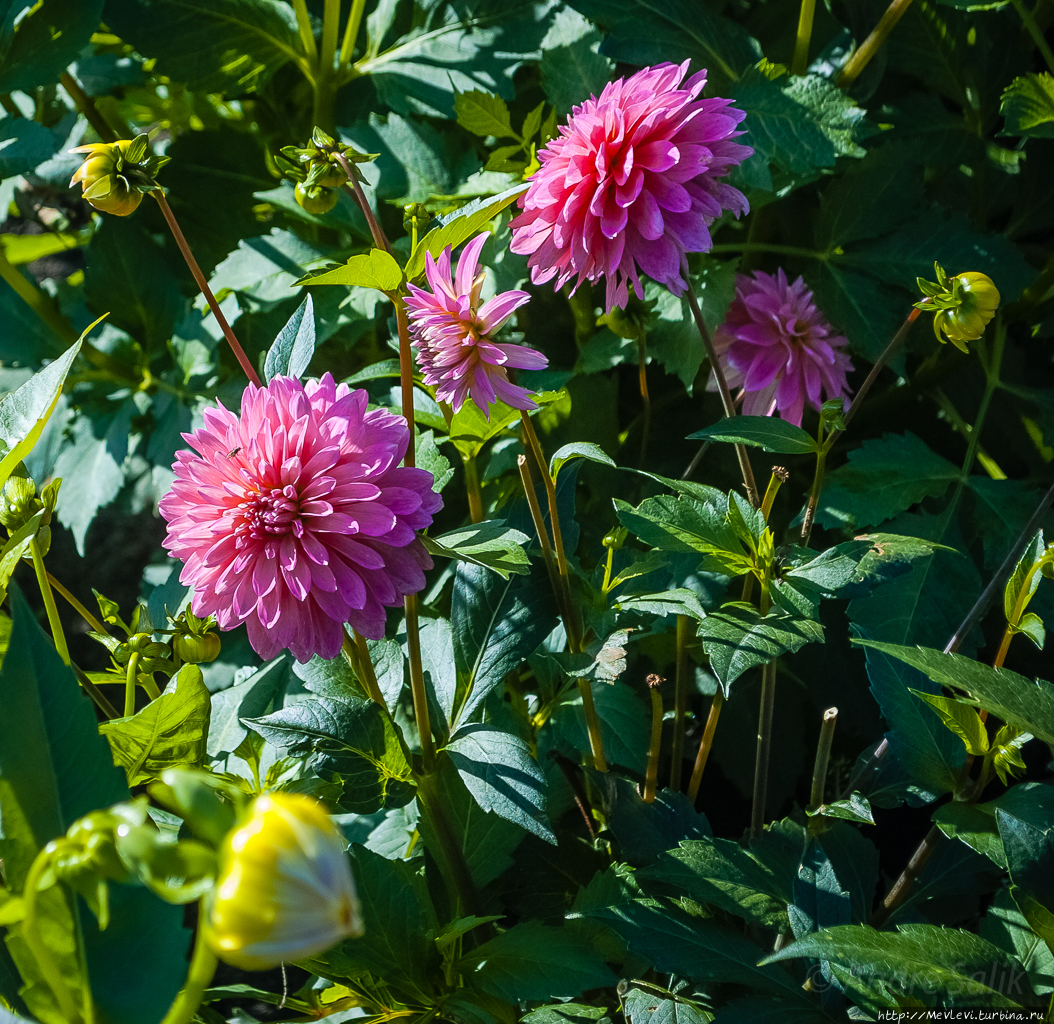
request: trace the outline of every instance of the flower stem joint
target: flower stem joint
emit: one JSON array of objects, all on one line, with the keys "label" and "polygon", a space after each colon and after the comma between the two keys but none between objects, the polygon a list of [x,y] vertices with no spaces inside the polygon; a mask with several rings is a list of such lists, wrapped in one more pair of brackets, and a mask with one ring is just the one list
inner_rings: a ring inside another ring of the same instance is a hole
[{"label": "flower stem joint", "polygon": [[320,804],[308,796],[289,793],[268,793],[254,800],[246,820],[229,834],[220,853],[220,873],[209,901],[206,940],[220,959],[245,970],[261,970],[310,957],[346,938],[363,934],[361,913],[341,835]]},{"label": "flower stem joint", "polygon": [[159,188],[155,176],[169,158],[148,154],[148,135],[141,134],[132,140],[119,140],[114,143],[95,143],[74,148],[71,152],[88,154],[73,176],[69,186],[81,182],[83,198],[98,210],[120,216],[127,216],[136,210],[144,194]]},{"label": "flower stem joint", "polygon": [[968,351],[967,342],[979,339],[993,317],[1000,302],[1000,294],[991,279],[982,273],[968,271],[950,278],[939,264],[935,262],[936,284],[917,277],[918,286],[926,297],[914,305],[921,310],[935,312],[933,326],[936,337],[943,344],[947,339],[964,352]]}]

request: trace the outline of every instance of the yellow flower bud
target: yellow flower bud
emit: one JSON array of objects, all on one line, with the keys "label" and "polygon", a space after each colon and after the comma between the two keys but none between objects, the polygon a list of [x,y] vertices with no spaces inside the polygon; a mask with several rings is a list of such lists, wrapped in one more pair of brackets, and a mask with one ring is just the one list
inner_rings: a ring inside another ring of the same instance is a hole
[{"label": "yellow flower bud", "polygon": [[143,194],[133,188],[122,173],[124,156],[133,140],[120,140],[112,144],[99,143],[78,147],[72,151],[90,154],[73,175],[70,186],[81,182],[84,198],[96,209],[119,216],[126,216],[132,213],[142,201]]},{"label": "yellow flower bud", "polygon": [[964,352],[968,351],[967,342],[980,338],[1000,303],[1000,294],[991,279],[986,275],[976,272],[966,272],[950,278],[939,264],[934,264],[938,280],[935,284],[918,277],[919,287],[927,297],[914,305],[920,309],[935,312],[933,330],[939,342],[949,340]]},{"label": "yellow flower bud", "polygon": [[254,800],[248,820],[229,834],[221,851],[220,874],[212,894],[205,924],[207,941],[220,959],[245,970],[262,970],[315,955],[343,939],[362,934],[361,918],[348,858],[339,832],[318,801],[301,794],[269,793]]}]

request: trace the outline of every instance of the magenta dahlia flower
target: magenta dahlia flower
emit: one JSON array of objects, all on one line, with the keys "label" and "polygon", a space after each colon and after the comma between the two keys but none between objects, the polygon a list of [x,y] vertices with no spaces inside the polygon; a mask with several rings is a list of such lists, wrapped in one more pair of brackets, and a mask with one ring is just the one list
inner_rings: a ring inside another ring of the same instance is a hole
[{"label": "magenta dahlia flower", "polygon": [[370,639],[384,636],[385,608],[425,586],[424,570],[433,563],[414,531],[427,527],[442,503],[428,471],[399,466],[410,441],[405,421],[384,410],[367,411],[367,392],[336,384],[329,373],[305,386],[293,378],[275,377],[265,389],[250,384],[243,394],[241,418],[221,406],[204,412],[204,427],[183,436],[198,452],[178,451],[173,488],[159,503],[169,528],[163,545],[185,564],[179,579],[194,588],[192,609],[197,616],[214,615],[222,630],[246,623],[252,647],[267,660],[287,648],[303,663],[316,654],[329,659],[340,653],[346,623]]},{"label": "magenta dahlia flower", "polygon": [[[778,410],[782,418],[800,426],[805,404],[819,411],[822,401],[850,395],[846,376],[854,367],[844,350],[848,339],[836,334],[813,300],[813,295],[800,277],[790,285],[782,268],[774,276],[761,272],[736,277],[735,296],[723,323],[714,334],[715,348],[730,387],[744,389],[743,414],[769,416]],[[707,390],[717,390],[716,381],[712,373]]]},{"label": "magenta dahlia flower", "polygon": [[456,413],[469,396],[489,419],[489,408],[497,399],[512,407],[528,411],[538,408],[527,390],[508,381],[507,367],[537,370],[549,365],[546,357],[530,347],[493,341],[493,337],[516,309],[530,300],[528,292],[513,290],[498,294],[480,306],[479,299],[486,272],[478,269],[479,255],[490,233],[484,232],[467,244],[459,259],[455,275],[451,278],[451,246],[445,247],[438,261],[426,254],[426,278],[432,292],[410,284],[406,303],[413,342],[426,385],[435,386],[437,400],[450,402]]},{"label": "magenta dahlia flower", "polygon": [[639,270],[680,296],[686,286],[687,252],[706,252],[713,246],[708,228],[725,208],[739,215],[748,211],[747,199],[736,189],[716,180],[752,154],[752,148],[731,141],[745,115],[724,98],[696,99],[706,83],[705,69],[682,83],[690,62],[658,65],[606,85],[598,99],[594,97],[574,109],[568,122],[538,155],[541,165],[520,203],[523,211],[513,222],[512,252],[529,256],[528,265],[535,285],[555,279],[557,289],[577,275],[575,287],[607,277],[607,311],[628,302],[628,282],[642,298]]}]

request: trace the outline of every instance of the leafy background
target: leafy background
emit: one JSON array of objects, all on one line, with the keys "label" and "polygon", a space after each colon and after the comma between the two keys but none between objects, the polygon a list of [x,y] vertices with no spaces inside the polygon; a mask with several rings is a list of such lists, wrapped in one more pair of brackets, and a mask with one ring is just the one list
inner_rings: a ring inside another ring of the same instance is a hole
[{"label": "leafy background", "polygon": [[[565,534],[590,598],[603,574],[603,537],[621,522],[634,532],[616,567],[632,570],[648,546],[666,547],[661,568],[624,586],[591,620],[598,638],[632,627],[618,679],[591,683],[619,777],[602,780],[581,769],[587,739],[556,623],[536,557],[529,576],[440,560],[425,592],[425,661],[449,758],[435,785],[451,807],[485,911],[504,930],[455,941],[427,832],[404,859],[419,807],[390,736],[352,708],[339,667],[260,665],[239,631],[203,676],[212,699],[205,757],[219,770],[249,774],[237,751],[250,732],[299,758],[304,779],[341,809],[366,907],[367,935],[308,968],[345,986],[358,978],[373,1007],[433,1008],[464,1024],[489,1024],[527,1011],[532,1024],[625,1017],[809,1021],[897,1005],[884,976],[919,944],[946,992],[1002,955],[1029,966],[1035,996],[1049,995],[1053,961],[1009,895],[1006,878],[1049,856],[1050,803],[1015,862],[994,809],[940,851],[889,932],[838,932],[867,922],[875,895],[900,871],[965,759],[964,745],[909,688],[940,692],[919,669],[849,637],[942,649],[1052,482],[1054,398],[1052,271],[1054,91],[1014,6],[915,1],[852,89],[834,85],[847,54],[883,14],[879,2],[832,3],[817,10],[809,75],[793,78],[771,65],[791,61],[797,2],[368,0],[350,74],[327,116],[341,139],[378,156],[366,169],[369,191],[401,256],[409,254],[402,207],[416,202],[436,217],[512,186],[553,123],[612,78],[666,59],[709,68],[709,92],[734,98],[755,153],[731,178],[750,198],[750,216],[714,225],[715,249],[690,264],[710,328],[722,321],[736,272],[782,268],[803,276],[832,323],[850,339],[857,387],[914,301],[916,275],[932,276],[932,263],[991,274],[1006,310],[1006,349],[971,475],[960,469],[987,382],[979,359],[938,344],[922,321],[832,454],[812,546],[822,551],[864,532],[901,536],[881,586],[832,589],[809,629],[782,622],[759,657],[735,660],[758,625],[724,610],[729,572],[698,570],[699,555],[654,539],[617,513],[669,489],[633,470],[679,479],[699,449],[687,436],[721,417],[687,305],[650,284],[646,361],[651,428],[646,436],[637,342],[601,311],[602,289],[568,295],[537,288],[515,327],[551,364],[522,381],[551,394],[537,421],[547,450],[588,441],[608,457],[571,462],[560,476]],[[368,389],[374,403],[399,406],[391,305],[375,291],[294,284],[310,271],[370,249],[365,221],[346,195],[328,215],[306,215],[275,171],[274,153],[306,139],[317,118],[293,6],[283,0],[46,0],[36,6],[0,1],[0,245],[9,268],[0,284],[0,386],[11,391],[60,354],[95,317],[108,312],[27,464],[38,481],[61,476],[51,569],[87,604],[95,587],[127,611],[141,598],[158,622],[184,599],[155,509],[182,437],[216,398],[235,408],[244,382],[152,202],[126,220],[94,214],[67,185],[78,159],[66,150],[97,138],[58,80],[67,67],[107,118],[153,134],[154,148],[172,158],[160,177],[192,248],[251,359],[259,362],[308,294],[316,328],[309,375],[329,371]],[[647,754],[647,672],[674,677],[676,615],[697,619],[686,750],[695,753],[710,697],[720,685],[730,694],[697,810],[672,791],[646,807],[633,794]],[[439,534],[466,521],[463,457],[477,455],[488,515],[530,534],[514,465],[521,444],[507,421],[447,423],[425,392],[419,394],[420,447],[444,484]],[[841,709],[830,786],[841,791],[860,752],[888,733],[893,756],[868,792],[877,826],[841,823],[809,841],[802,821],[821,710]],[[748,822],[761,660],[781,653],[770,814],[779,820],[748,849],[735,842]],[[790,541],[812,476],[812,456],[751,451],[759,482],[775,462],[791,471],[771,518],[778,542]],[[276,1020],[281,978],[230,974],[208,1013]],[[482,253],[496,288],[525,287],[525,261],[509,253],[506,213]],[[392,706],[404,698],[401,624],[396,614],[373,658]],[[779,932],[805,939],[820,997],[802,993],[803,963],[757,965]],[[714,444],[692,478],[726,492],[738,479],[731,447]],[[74,615],[65,619],[75,662],[97,673],[109,660]],[[994,614],[959,649],[990,660],[1004,625]],[[1049,673],[1042,653],[1017,640],[1008,664],[1024,676]],[[1024,747],[1030,782],[1049,780],[1047,746]],[[603,822],[598,837],[575,803],[584,791]],[[48,296],[46,318],[24,301],[26,285]],[[1041,30],[1054,19],[1048,0],[1034,12]],[[7,982],[0,959],[0,993],[26,1010]],[[532,725],[525,705],[546,710],[543,727]],[[1044,583],[1033,605],[1042,615],[1052,588]],[[324,3],[306,4],[318,34]],[[98,804],[121,797],[99,785]],[[15,578],[35,592],[25,564]]]}]

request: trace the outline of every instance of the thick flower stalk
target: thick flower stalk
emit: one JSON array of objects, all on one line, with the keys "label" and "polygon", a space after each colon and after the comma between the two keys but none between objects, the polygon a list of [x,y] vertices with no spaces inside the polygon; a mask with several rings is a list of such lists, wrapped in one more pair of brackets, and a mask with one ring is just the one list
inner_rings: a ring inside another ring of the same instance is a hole
[{"label": "thick flower stalk", "polygon": [[738,190],[717,180],[753,153],[752,148],[730,141],[742,133],[734,130],[746,115],[724,98],[697,99],[707,80],[705,70],[683,81],[689,64],[661,64],[608,84],[599,95],[575,108],[568,122],[538,155],[541,165],[521,203],[524,212],[513,221],[512,251],[527,256],[534,284],[555,280],[556,289],[577,277],[575,287],[607,278],[606,308],[627,305],[629,283],[643,297],[639,274],[643,272],[679,296],[687,286],[687,252],[706,252],[713,246],[708,227],[727,209],[738,215],[748,212],[747,200]]},{"label": "thick flower stalk", "polygon": [[470,397],[489,419],[489,407],[499,400],[512,407],[527,411],[538,408],[526,389],[509,382],[507,368],[541,370],[549,364],[545,356],[529,347],[494,341],[494,337],[515,310],[530,300],[528,293],[512,289],[479,304],[486,271],[478,269],[479,255],[490,233],[484,232],[467,244],[459,259],[455,275],[451,276],[451,247],[446,247],[436,262],[429,253],[426,257],[426,278],[431,291],[410,285],[406,301],[412,340],[426,385],[436,387],[436,400],[449,402],[456,413]]},{"label": "thick flower stalk", "polygon": [[245,622],[253,648],[264,658],[273,658],[287,647],[301,663],[316,654],[329,659],[340,653],[346,623],[368,638],[383,637],[386,609],[425,586],[424,570],[433,563],[414,532],[428,526],[442,503],[428,471],[399,466],[410,440],[404,420],[382,409],[367,411],[367,392],[335,384],[329,373],[305,385],[291,378],[275,377],[265,389],[249,385],[244,392],[241,418],[221,406],[204,412],[204,427],[183,437],[197,450],[177,452],[174,486],[159,504],[169,529],[163,546],[185,563],[180,580],[194,588],[192,610],[198,617],[214,616],[222,631]]},{"label": "thick flower stalk", "polygon": [[966,272],[950,278],[939,264],[935,262],[936,284],[917,277],[918,286],[926,298],[914,304],[919,310],[934,311],[933,331],[941,344],[949,340],[964,353],[968,351],[967,343],[980,338],[1000,303],[1000,293],[988,276],[978,272]]},{"label": "thick flower stalk", "polygon": [[[854,368],[844,349],[848,340],[835,332],[815,303],[801,276],[791,284],[781,268],[775,276],[758,271],[751,276],[737,275],[734,299],[723,323],[715,333],[714,345],[730,387],[744,389],[743,414],[768,416],[778,411],[782,418],[800,426],[806,404],[819,412],[823,401],[850,396],[846,375]],[[707,390],[716,390],[716,383],[712,374]]]},{"label": "thick flower stalk", "polygon": [[317,800],[300,794],[274,793],[262,795],[253,802],[248,820],[229,834],[221,850],[220,873],[208,903],[208,913],[204,923],[206,941],[220,959],[248,971],[262,970],[315,955],[345,938],[362,934],[361,913],[342,836]]}]

